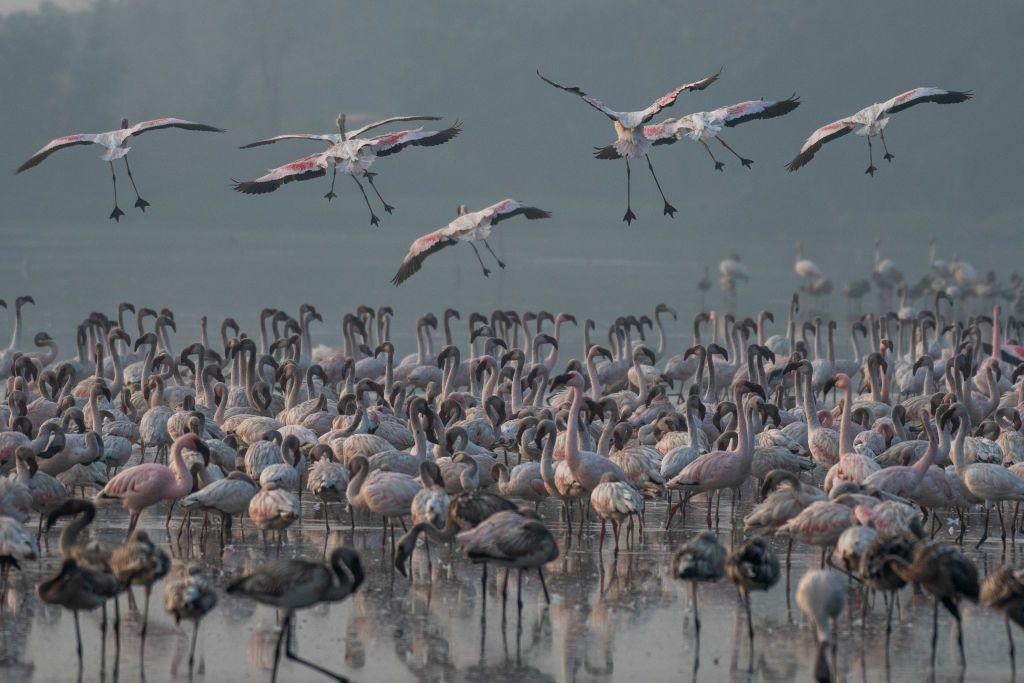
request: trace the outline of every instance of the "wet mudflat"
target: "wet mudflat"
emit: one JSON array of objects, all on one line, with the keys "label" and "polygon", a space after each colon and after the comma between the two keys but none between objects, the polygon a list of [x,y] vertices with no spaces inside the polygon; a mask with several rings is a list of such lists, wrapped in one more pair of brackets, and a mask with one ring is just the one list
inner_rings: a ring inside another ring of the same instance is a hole
[{"label": "wet mudflat", "polygon": [[[546,607],[536,573],[524,576],[522,614],[517,614],[514,573],[505,607],[500,596],[504,570],[490,569],[485,597],[481,593],[481,570],[454,550],[432,544],[432,571],[420,546],[411,562],[411,582],[392,567],[390,540],[382,547],[380,521],[357,515],[354,533],[341,506],[331,506],[332,532],[326,534],[318,505],[304,498],[302,523],[289,529],[280,556],[318,558],[340,543],[358,548],[366,568],[367,582],[351,600],[298,612],[296,633],[299,653],[353,680],[427,681],[471,680],[644,680],[810,680],[814,651],[814,633],[796,605],[794,593],[802,572],[820,563],[819,549],[796,544],[789,573],[768,593],[752,594],[756,642],[752,663],[749,655],[744,612],[735,587],[726,580],[699,588],[701,634],[696,642],[688,587],[669,575],[670,555],[704,526],[704,502],[692,502],[684,525],[677,514],[670,531],[664,531],[665,503],[648,504],[646,534],[613,555],[610,535],[601,558],[597,556],[598,523],[587,525],[581,537],[567,538],[556,504],[544,503],[539,509],[559,539],[562,555],[545,569],[553,603]],[[139,611],[130,610],[122,596],[123,625],[120,655],[115,661],[115,640],[109,631],[102,653],[99,610],[81,616],[86,663],[77,671],[72,613],[40,603],[33,586],[59,565],[58,527],[54,529],[41,559],[13,574],[3,595],[0,623],[0,680],[11,681],[118,680],[188,680],[187,659],[191,625],[176,626],[162,608],[162,582],[155,585],[144,663],[138,654],[142,591],[136,590]],[[839,680],[1013,680],[1002,617],[979,605],[963,604],[968,667],[964,673],[958,662],[954,621],[942,611],[936,668],[930,666],[932,600],[908,587],[902,591],[887,657],[885,642],[885,612],[881,596],[869,599],[867,621],[862,620],[863,593],[851,580],[847,608],[839,625]],[[221,593],[219,605],[201,624],[194,681],[269,680],[279,620],[276,610]],[[177,512],[169,541],[163,526],[165,507],[145,512],[142,525],[180,561],[200,561],[218,588],[277,554],[274,543],[265,544],[247,521],[244,542],[238,534],[222,549],[216,531],[201,539],[199,520],[177,541]],[[1020,563],[1021,547],[1003,552],[998,536],[975,551],[981,519],[972,515],[965,549],[983,576],[1001,562]],[[102,507],[96,524],[103,538],[119,542],[127,526],[127,515],[117,507]],[[286,660],[282,662],[281,681],[327,680]],[[735,542],[727,497],[722,503],[719,533],[723,543]],[[750,507],[752,495],[746,488],[736,520]],[[783,558],[785,541],[772,541]]]}]

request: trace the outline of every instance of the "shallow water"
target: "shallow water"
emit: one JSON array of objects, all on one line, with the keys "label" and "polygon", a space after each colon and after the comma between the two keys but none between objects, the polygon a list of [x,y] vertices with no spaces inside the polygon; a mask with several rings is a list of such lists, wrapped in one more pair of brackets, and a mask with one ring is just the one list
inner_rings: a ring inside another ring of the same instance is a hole
[{"label": "shallow water", "polygon": [[[289,530],[281,556],[316,558],[341,543],[354,545],[362,555],[368,578],[359,593],[343,603],[300,611],[296,631],[299,653],[353,680],[561,680],[809,680],[814,651],[814,633],[796,606],[793,591],[803,571],[820,563],[817,549],[797,544],[790,570],[770,592],[752,594],[756,639],[753,663],[749,657],[743,608],[729,581],[699,587],[701,635],[696,643],[688,588],[669,575],[670,554],[704,526],[704,502],[693,502],[683,526],[678,514],[670,531],[664,531],[664,503],[649,504],[644,538],[628,545],[624,531],[621,551],[615,557],[610,530],[601,559],[597,554],[599,524],[589,524],[581,537],[567,538],[555,504],[541,504],[541,512],[559,539],[562,555],[544,569],[552,603],[546,607],[535,572],[523,578],[523,615],[517,617],[514,575],[510,581],[509,602],[502,609],[500,570],[489,572],[485,609],[480,587],[481,569],[447,548],[433,547],[433,581],[421,548],[413,555],[411,582],[393,570],[389,544],[382,547],[379,520],[358,517],[354,535],[340,506],[332,505],[332,532],[326,535],[318,504],[304,498],[302,523]],[[0,681],[56,681],[76,678],[72,613],[39,602],[33,586],[57,568],[59,528],[54,530],[42,558],[14,575],[3,597],[0,642]],[[902,591],[888,657],[885,648],[885,614],[881,598],[871,604],[866,623],[862,622],[860,591],[851,583],[838,639],[840,681],[922,680],[929,672],[932,601],[908,588]],[[218,606],[201,624],[195,681],[268,680],[279,621],[274,609],[221,594]],[[963,609],[968,666],[964,673],[959,668],[954,621],[941,612],[936,680],[1012,680],[1003,619],[982,606],[966,604]],[[200,560],[218,587],[276,554],[274,544],[264,545],[247,522],[246,537],[221,548],[215,532],[201,546],[198,523],[176,543],[177,513],[169,546],[175,560]],[[101,659],[100,610],[81,615],[85,657],[82,680],[139,680],[139,611],[128,610],[123,629],[121,655],[115,671],[113,634],[107,633],[105,668]],[[189,626],[177,627],[162,608],[162,582],[154,588],[144,670],[146,681],[186,680]],[[980,520],[971,518],[966,551],[983,574],[1003,561],[1020,562],[1019,550],[1010,548],[1003,557],[998,536],[976,551]],[[104,507],[97,518],[103,538],[119,541],[127,527],[127,516],[119,507]],[[165,543],[164,508],[146,511],[141,523],[159,543]],[[327,680],[283,659],[281,681]],[[725,544],[732,539],[729,504],[722,500],[719,534]],[[744,490],[739,515],[751,506],[750,488]],[[776,551],[785,553],[784,542],[775,541]]]}]

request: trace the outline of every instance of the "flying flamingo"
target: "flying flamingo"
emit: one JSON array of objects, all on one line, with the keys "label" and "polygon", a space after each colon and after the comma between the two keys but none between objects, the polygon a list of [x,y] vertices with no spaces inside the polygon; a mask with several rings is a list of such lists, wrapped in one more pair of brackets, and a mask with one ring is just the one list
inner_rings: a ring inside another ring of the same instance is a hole
[{"label": "flying flamingo", "polygon": [[680,85],[642,110],[629,112],[620,112],[613,110],[600,101],[587,94],[577,86],[567,87],[545,78],[538,70],[537,75],[544,81],[550,85],[580,97],[585,102],[612,120],[617,136],[616,142],[609,146],[596,149],[595,156],[600,159],[611,159],[624,158],[626,162],[627,180],[627,210],[623,219],[629,226],[636,217],[630,207],[630,159],[645,158],[664,202],[664,214],[673,217],[676,210],[666,199],[655,174],[648,153],[652,141],[644,135],[644,125],[651,121],[660,111],[675,104],[677,97],[684,91],[704,90],[718,79],[718,73],[698,81]]},{"label": "flying flamingo", "polygon": [[790,172],[795,171],[807,164],[824,144],[851,132],[867,138],[869,150],[869,166],[865,172],[873,176],[877,169],[873,163],[871,137],[880,136],[885,151],[884,158],[890,162],[894,157],[887,148],[883,130],[889,122],[889,116],[921,103],[932,102],[942,104],[960,103],[971,99],[973,95],[970,91],[952,91],[931,87],[918,87],[903,93],[884,102],[873,104],[852,115],[826,125],[813,132],[805,142],[800,151],[787,167]]},{"label": "flying flamingo", "polygon": [[117,222],[124,213],[118,206],[116,176],[113,161],[124,157],[126,170],[137,198],[134,206],[144,212],[149,203],[139,195],[127,158],[131,147],[124,145],[132,136],[139,135],[148,131],[170,128],[176,128],[195,131],[226,132],[221,128],[176,118],[161,118],[137,123],[133,126],[129,126],[127,118],[122,118],[120,129],[94,134],[73,134],[62,136],[52,140],[21,165],[15,173],[20,173],[38,165],[53,153],[72,146],[94,144],[104,147],[106,151],[100,158],[110,164],[114,191],[114,208],[109,217]]},{"label": "flying flamingo", "polygon": [[171,448],[170,466],[157,463],[142,463],[125,470],[114,476],[96,497],[102,499],[121,499],[123,507],[130,511],[129,537],[134,531],[141,513],[144,509],[164,500],[172,501],[167,516],[168,529],[174,502],[192,492],[193,478],[182,452],[186,448],[201,454],[205,465],[209,465],[210,451],[206,444],[195,433],[188,433],[175,440]]},{"label": "flying flamingo", "polygon": [[[742,102],[710,111],[692,113],[682,117],[667,119],[657,124],[644,126],[643,134],[654,146],[672,144],[685,138],[701,143],[713,161],[716,170],[723,171],[724,164],[716,159],[707,141],[713,138],[739,159],[743,166],[750,170],[753,160],[742,157],[718,135],[724,127],[733,127],[751,120],[773,118],[787,114],[799,106],[799,99],[795,94],[789,98],[781,101],[756,100]],[[619,156],[613,144],[601,150],[598,158],[615,158]]]},{"label": "flying flamingo", "polygon": [[461,132],[460,122],[442,131],[425,131],[421,128],[406,130],[367,138],[359,137],[370,130],[393,122],[419,120],[440,120],[438,116],[405,116],[393,117],[372,123],[346,134],[345,115],[340,113],[336,121],[339,133],[330,134],[285,134],[243,145],[242,149],[270,144],[287,139],[307,139],[324,141],[329,145],[326,150],[269,170],[267,174],[251,181],[236,182],[234,190],[246,194],[262,194],[272,192],[288,182],[305,180],[326,175],[328,166],[332,166],[332,179],[330,191],[324,195],[329,201],[335,197],[334,186],[338,167],[357,184],[371,215],[371,225],[380,225],[380,219],[374,212],[358,176],[366,178],[381,202],[385,211],[390,214],[395,209],[385,201],[373,181],[375,174],[368,170],[378,157],[394,154],[410,146],[436,146],[449,141]]},{"label": "flying flamingo", "polygon": [[474,250],[483,271],[484,277],[488,277],[491,272],[484,264],[475,243],[481,240],[501,268],[505,268],[505,264],[497,256],[487,241],[493,227],[502,221],[522,214],[529,220],[549,218],[551,214],[541,209],[523,204],[513,199],[506,199],[476,212],[467,212],[465,205],[459,205],[457,218],[444,227],[415,239],[391,282],[397,286],[419,271],[428,256],[446,247],[462,242],[469,243]]}]

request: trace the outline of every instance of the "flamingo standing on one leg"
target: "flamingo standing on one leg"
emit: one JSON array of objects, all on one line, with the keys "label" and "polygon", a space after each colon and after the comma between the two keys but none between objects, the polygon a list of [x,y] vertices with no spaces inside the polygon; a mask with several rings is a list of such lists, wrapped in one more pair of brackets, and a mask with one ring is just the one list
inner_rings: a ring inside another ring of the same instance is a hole
[{"label": "flamingo standing on one leg", "polygon": [[139,195],[128,161],[127,156],[131,148],[124,144],[132,137],[149,131],[170,128],[176,128],[194,131],[225,132],[223,129],[182,119],[165,117],[138,123],[130,127],[127,118],[122,118],[120,129],[94,134],[72,134],[56,138],[48,143],[20,166],[15,173],[20,173],[38,165],[53,153],[72,146],[94,144],[102,146],[106,150],[101,159],[109,163],[111,172],[114,191],[114,208],[109,217],[117,222],[124,212],[118,207],[116,175],[113,162],[123,157],[128,175],[137,198],[134,206],[144,212],[149,203]]},{"label": "flamingo standing on one leg", "polygon": [[612,120],[617,136],[617,141],[608,147],[597,148],[594,156],[600,159],[613,159],[624,158],[626,162],[627,180],[627,210],[623,219],[629,226],[637,216],[632,212],[630,202],[630,179],[631,173],[629,163],[631,159],[645,158],[649,168],[664,202],[664,214],[673,217],[676,210],[666,199],[649,158],[648,151],[652,143],[644,134],[644,125],[665,108],[671,107],[682,92],[703,90],[716,81],[719,74],[715,74],[695,82],[682,84],[661,97],[644,109],[630,112],[617,112],[575,86],[569,87],[561,85],[543,76],[538,70],[537,75],[548,84],[577,96]]}]

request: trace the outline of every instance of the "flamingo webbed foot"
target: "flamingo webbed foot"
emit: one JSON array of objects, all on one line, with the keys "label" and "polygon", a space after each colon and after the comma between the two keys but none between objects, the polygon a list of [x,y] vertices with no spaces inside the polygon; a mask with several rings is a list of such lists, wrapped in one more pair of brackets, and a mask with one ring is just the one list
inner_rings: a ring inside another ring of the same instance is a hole
[{"label": "flamingo webbed foot", "polygon": [[374,214],[371,218],[370,222],[372,226],[378,226],[378,228],[380,224],[380,220],[378,216]]},{"label": "flamingo webbed foot", "polygon": [[144,214],[146,207],[150,206],[149,202],[140,197],[138,197],[133,207],[140,209]]},{"label": "flamingo webbed foot", "polygon": [[722,172],[725,164],[723,162],[715,161],[714,164],[715,170]]},{"label": "flamingo webbed foot", "polygon": [[324,195],[324,199],[325,198],[329,201],[330,201],[337,197],[336,193],[334,191],[330,191]]},{"label": "flamingo webbed foot", "polygon": [[668,216],[674,218],[674,214],[676,213],[677,209],[669,203],[665,202],[664,205],[663,214]]},{"label": "flamingo webbed foot", "polygon": [[115,205],[115,206],[109,217],[119,223],[119,218],[125,214],[119,207]]},{"label": "flamingo webbed foot", "polygon": [[623,221],[630,225],[633,220],[636,220],[636,215],[632,212],[631,208],[627,208],[627,211],[623,217]]},{"label": "flamingo webbed foot", "polygon": [[874,174],[877,169],[878,168],[873,165],[871,165],[866,169],[865,173],[872,176],[872,178]]},{"label": "flamingo webbed foot", "polygon": [[886,152],[883,157],[886,161],[891,162],[894,157],[895,156],[890,153]]},{"label": "flamingo webbed foot", "polygon": [[753,162],[753,160],[746,158],[741,158],[741,164],[748,169],[751,169]]},{"label": "flamingo webbed foot", "polygon": [[385,211],[389,214],[393,213],[395,207],[385,203],[383,207]]}]

